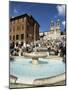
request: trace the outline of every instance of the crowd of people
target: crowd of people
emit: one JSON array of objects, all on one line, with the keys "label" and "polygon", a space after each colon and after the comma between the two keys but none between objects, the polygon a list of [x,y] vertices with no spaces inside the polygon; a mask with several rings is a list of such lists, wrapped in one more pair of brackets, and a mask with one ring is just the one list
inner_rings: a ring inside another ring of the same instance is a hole
[{"label": "crowd of people", "polygon": [[27,53],[32,52],[33,52],[35,47],[35,45],[28,44],[27,43],[25,47],[23,44],[24,43],[17,43],[19,42],[15,43],[13,42],[11,43],[10,44],[10,56],[13,56],[11,55],[16,56],[22,56],[23,54],[23,52],[29,52]]},{"label": "crowd of people", "polygon": [[55,53],[55,55],[61,56],[66,55],[66,41],[63,39],[59,40],[55,39],[57,40],[48,41],[50,40],[44,42],[44,46],[49,49],[47,50],[49,51],[54,51]]},{"label": "crowd of people", "polygon": [[[66,55],[66,42],[64,38],[60,40],[55,39],[57,40],[44,40],[40,43],[38,42],[32,45],[30,44],[25,45],[27,46],[23,46],[23,43],[13,43],[15,42],[10,43],[10,56],[22,56],[23,54],[23,52],[29,52],[27,53],[33,52],[35,49],[38,49],[34,47],[39,47],[37,48],[42,47],[47,48],[47,50],[48,52],[53,51],[55,52],[55,55],[62,56]],[[39,50],[35,50],[37,51]]]}]

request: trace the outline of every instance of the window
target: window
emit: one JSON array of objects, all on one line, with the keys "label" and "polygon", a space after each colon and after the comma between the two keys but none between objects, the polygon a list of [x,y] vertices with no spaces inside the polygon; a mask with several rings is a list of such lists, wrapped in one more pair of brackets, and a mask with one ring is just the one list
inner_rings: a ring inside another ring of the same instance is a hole
[{"label": "window", "polygon": [[24,37],[24,34],[21,34],[21,39],[25,38]]},{"label": "window", "polygon": [[21,46],[23,46],[23,42],[21,42]]},{"label": "window", "polygon": [[20,39],[19,38],[19,35],[16,35],[16,40]]},{"label": "window", "polygon": [[27,33],[27,37],[28,39],[28,35]]},{"label": "window", "polygon": [[17,29],[18,30],[20,30],[20,26],[18,24]]},{"label": "window", "polygon": [[13,34],[13,40],[15,40],[15,36]]}]

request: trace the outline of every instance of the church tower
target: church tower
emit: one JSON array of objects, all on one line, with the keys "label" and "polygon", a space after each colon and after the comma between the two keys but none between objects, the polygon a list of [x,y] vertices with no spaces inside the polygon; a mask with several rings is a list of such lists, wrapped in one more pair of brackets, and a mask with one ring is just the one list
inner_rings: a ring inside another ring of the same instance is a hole
[{"label": "church tower", "polygon": [[53,34],[54,30],[54,21],[52,19],[50,22],[50,32],[52,32]]},{"label": "church tower", "polygon": [[56,32],[60,32],[60,19],[57,19],[56,26]]}]

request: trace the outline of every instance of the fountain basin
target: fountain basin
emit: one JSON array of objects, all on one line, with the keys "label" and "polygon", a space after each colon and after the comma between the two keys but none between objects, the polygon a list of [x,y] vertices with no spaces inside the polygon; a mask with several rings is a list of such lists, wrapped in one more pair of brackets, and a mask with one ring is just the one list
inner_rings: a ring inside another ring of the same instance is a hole
[{"label": "fountain basin", "polygon": [[54,76],[47,78],[35,79],[33,82],[33,84],[37,86],[42,85],[48,85],[57,83],[63,81],[65,81],[66,76],[65,78],[65,73],[61,74],[60,74],[56,76]]},{"label": "fountain basin", "polygon": [[40,58],[46,57],[47,55],[47,53],[45,52],[33,52],[31,53],[24,53],[24,56],[27,57]]},{"label": "fountain basin", "polygon": [[32,58],[32,64],[38,64],[39,60],[37,59],[42,58],[43,58],[47,56],[47,53],[45,52],[33,52],[31,53],[24,53],[24,56],[27,57],[28,57]]},{"label": "fountain basin", "polygon": [[[30,58],[20,57],[16,57],[15,56],[14,61],[10,61],[10,75],[16,76],[17,78],[16,84],[17,83],[21,83],[35,85],[36,87],[36,85],[40,86],[41,85],[45,85],[57,83],[61,81],[65,80],[65,63],[62,62],[62,60],[55,60],[51,59],[39,58],[39,64],[38,65],[34,65],[31,63],[32,59]],[[11,81],[10,82],[11,84]]]}]

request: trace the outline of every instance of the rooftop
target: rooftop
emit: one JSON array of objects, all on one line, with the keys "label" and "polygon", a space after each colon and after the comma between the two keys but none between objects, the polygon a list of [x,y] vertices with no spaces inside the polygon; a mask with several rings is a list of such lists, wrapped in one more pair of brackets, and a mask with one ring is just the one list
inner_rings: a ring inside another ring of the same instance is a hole
[{"label": "rooftop", "polygon": [[29,17],[33,19],[34,23],[35,22],[40,26],[39,24],[34,18],[31,14],[22,14],[24,15],[14,16],[16,17],[11,17],[10,20],[11,21],[21,18],[25,17]]}]

